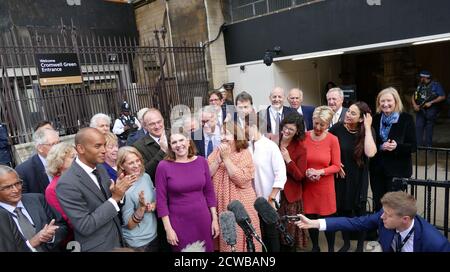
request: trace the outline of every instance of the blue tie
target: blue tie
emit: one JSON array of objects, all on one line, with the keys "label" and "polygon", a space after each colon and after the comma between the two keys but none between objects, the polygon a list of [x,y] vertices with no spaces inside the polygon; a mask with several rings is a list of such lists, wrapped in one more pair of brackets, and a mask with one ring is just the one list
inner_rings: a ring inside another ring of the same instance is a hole
[{"label": "blue tie", "polygon": [[207,149],[206,157],[208,157],[213,151],[213,147],[212,138],[210,137],[208,142]]}]

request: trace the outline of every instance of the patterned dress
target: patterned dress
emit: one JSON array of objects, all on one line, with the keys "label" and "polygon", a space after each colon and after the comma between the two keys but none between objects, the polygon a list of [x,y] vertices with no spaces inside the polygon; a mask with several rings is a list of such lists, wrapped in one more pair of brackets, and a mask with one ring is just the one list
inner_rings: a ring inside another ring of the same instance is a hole
[{"label": "patterned dress", "polygon": [[[230,155],[231,160],[238,170],[234,177],[230,178],[223,162],[219,165],[217,172],[212,177],[216,193],[217,203],[217,210],[219,214],[222,212],[227,211],[227,205],[234,200],[238,200],[242,203],[250,218],[252,224],[259,236],[261,236],[260,225],[258,215],[253,205],[256,199],[256,194],[252,186],[252,182],[255,170],[250,152],[246,149],[240,152],[232,151]],[[237,252],[246,252],[247,249],[245,236],[242,229],[237,226],[237,243],[235,247]],[[226,244],[221,235],[218,238],[219,248],[220,252],[230,252],[231,250],[230,246]],[[220,155],[219,151],[217,148],[208,158],[208,162],[211,163],[216,160],[217,160]],[[258,253],[262,251],[262,246],[254,239],[255,249]]]}]

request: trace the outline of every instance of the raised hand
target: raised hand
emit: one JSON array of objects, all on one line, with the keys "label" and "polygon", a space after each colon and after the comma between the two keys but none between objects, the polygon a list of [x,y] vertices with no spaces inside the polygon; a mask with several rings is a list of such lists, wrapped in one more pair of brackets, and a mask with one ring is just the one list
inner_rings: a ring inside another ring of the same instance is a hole
[{"label": "raised hand", "polygon": [[288,150],[284,147],[281,147],[280,150],[284,160],[287,163],[289,163],[291,160]]},{"label": "raised hand", "polygon": [[367,113],[363,115],[364,121],[363,121],[366,131],[371,129],[372,121],[372,117],[370,113]]},{"label": "raised hand", "polygon": [[121,173],[119,177],[117,179],[115,183],[111,183],[110,190],[112,194],[112,198],[117,202],[119,202],[123,197],[126,191],[136,182],[137,178],[137,176],[133,174],[129,175],[125,175],[124,173]]}]

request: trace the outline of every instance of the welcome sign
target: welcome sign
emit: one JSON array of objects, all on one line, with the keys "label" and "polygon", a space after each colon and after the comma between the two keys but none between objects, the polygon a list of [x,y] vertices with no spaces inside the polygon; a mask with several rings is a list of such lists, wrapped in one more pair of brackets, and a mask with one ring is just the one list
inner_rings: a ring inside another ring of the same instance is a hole
[{"label": "welcome sign", "polygon": [[40,86],[58,85],[67,84],[82,83],[81,71],[77,55],[74,53],[58,53],[56,54],[35,54],[35,58],[39,76],[40,78]]}]

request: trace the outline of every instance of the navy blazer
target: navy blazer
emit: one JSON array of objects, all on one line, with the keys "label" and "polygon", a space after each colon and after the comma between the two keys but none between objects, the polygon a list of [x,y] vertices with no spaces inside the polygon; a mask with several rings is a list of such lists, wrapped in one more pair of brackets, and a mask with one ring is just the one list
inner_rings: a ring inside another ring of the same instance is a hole
[{"label": "navy blazer", "polygon": [[127,145],[130,146],[135,142],[140,139],[144,137],[146,134],[143,128],[140,129],[134,132],[130,133],[130,134],[127,139]]},{"label": "navy blazer", "polygon": [[386,176],[395,177],[404,177],[409,178],[412,174],[412,164],[411,153],[416,152],[416,133],[414,121],[411,115],[404,112],[400,114],[398,122],[392,125],[389,133],[388,138],[396,141],[398,147],[393,151],[384,151],[380,150],[380,147],[383,143],[380,134],[380,127],[381,113],[374,114],[372,125],[375,131],[375,141],[378,151],[375,156],[371,159],[370,166],[370,171],[374,173],[382,171]]},{"label": "navy blazer", "polygon": [[[272,106],[268,106],[266,110],[262,110],[259,112],[260,116],[266,120],[267,124],[267,132],[270,133],[274,133],[272,130],[270,116],[270,107]],[[290,107],[283,106],[281,121],[288,115],[291,113],[297,112],[296,110]],[[277,131],[276,133],[278,133]]]},{"label": "navy blazer", "polygon": [[[383,208],[379,212],[364,216],[351,218],[345,217],[330,217],[326,218],[327,231],[368,231],[378,228],[379,242],[384,252],[394,251],[391,246],[395,234],[395,230],[385,228],[381,216],[383,213]],[[414,231],[413,252],[450,252],[450,242],[433,226],[420,216],[416,215],[414,219]]]},{"label": "navy blazer", "polygon": [[203,131],[201,128],[191,133],[191,138],[195,144],[197,150],[197,154],[203,157],[205,157],[205,140]]},{"label": "navy blazer", "polygon": [[38,193],[45,194],[46,189],[49,184],[49,179],[46,173],[46,170],[39,157],[37,153],[24,162],[18,165],[15,170],[16,170],[20,177],[23,181],[23,186],[22,193]]},{"label": "navy blazer", "polygon": [[61,243],[65,240],[68,230],[67,224],[60,214],[55,210],[48,205],[43,194],[29,193],[31,194],[23,194],[21,200],[26,210],[32,219],[36,229],[36,233],[43,229],[45,225],[49,223],[53,219],[55,219],[55,225],[60,226],[56,231],[55,238],[53,243],[45,243],[41,244],[41,248],[45,251],[57,251],[60,249]]},{"label": "navy blazer", "polygon": [[306,125],[306,130],[308,130],[308,131],[313,129],[313,123],[312,118],[315,107],[313,106],[306,105],[302,105],[301,107],[303,115],[304,120]]}]

